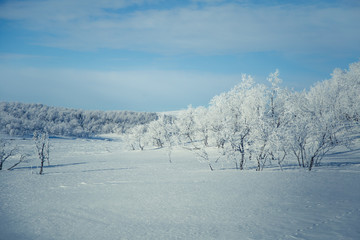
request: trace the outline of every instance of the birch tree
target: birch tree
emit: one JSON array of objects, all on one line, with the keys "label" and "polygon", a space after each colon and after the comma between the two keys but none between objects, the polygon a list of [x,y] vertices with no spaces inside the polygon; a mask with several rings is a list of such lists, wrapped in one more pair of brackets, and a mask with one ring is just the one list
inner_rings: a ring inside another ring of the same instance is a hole
[{"label": "birch tree", "polygon": [[3,168],[3,165],[7,159],[8,160],[11,157],[15,155],[16,154],[18,150],[17,147],[11,146],[12,145],[8,141],[1,139],[0,142],[0,170],[4,169]]},{"label": "birch tree", "polygon": [[221,118],[222,116],[221,123],[226,127],[222,130],[225,137],[223,152],[223,155],[227,157],[227,159],[235,163],[235,168],[238,169],[243,170],[247,158],[250,158],[250,154],[249,150],[251,129],[253,125],[252,120],[253,115],[256,110],[256,106],[252,105],[251,103],[254,92],[252,91],[258,91],[251,76],[243,75],[241,83],[237,85],[232,89],[230,91],[214,97],[210,103],[212,108],[216,111],[222,113]]},{"label": "birch tree", "polygon": [[128,131],[125,135],[125,139],[127,143],[131,148],[133,150],[134,150],[138,149],[143,150],[147,143],[146,135],[147,133],[147,125],[138,125],[128,130]]},{"label": "birch tree", "polygon": [[44,164],[47,160],[49,166],[50,163],[49,160],[50,147],[49,136],[47,132],[43,132],[35,131],[34,134],[33,138],[35,143],[36,148],[38,157],[39,157],[40,163],[40,170],[39,174],[41,175],[43,174],[43,170]]}]

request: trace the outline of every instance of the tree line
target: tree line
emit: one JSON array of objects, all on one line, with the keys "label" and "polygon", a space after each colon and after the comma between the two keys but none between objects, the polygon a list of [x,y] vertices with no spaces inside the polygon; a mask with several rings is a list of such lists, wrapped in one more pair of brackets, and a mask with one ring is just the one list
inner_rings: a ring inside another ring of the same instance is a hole
[{"label": "tree line", "polygon": [[42,104],[29,104],[13,102],[0,102],[0,131],[12,135],[18,136],[33,135],[34,131],[42,131],[46,132],[50,135],[62,136],[85,137],[89,137],[98,134],[110,133],[117,132],[121,133],[134,126],[140,124],[144,124],[156,119],[158,114],[152,113],[121,111],[89,111],[46,106]]}]

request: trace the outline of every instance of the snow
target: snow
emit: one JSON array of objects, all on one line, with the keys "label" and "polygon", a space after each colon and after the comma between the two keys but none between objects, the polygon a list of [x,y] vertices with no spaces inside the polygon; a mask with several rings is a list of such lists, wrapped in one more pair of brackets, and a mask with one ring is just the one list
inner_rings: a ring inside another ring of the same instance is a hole
[{"label": "snow", "polygon": [[[27,163],[22,163],[12,171],[0,171],[0,239],[35,239],[39,240],[82,239],[330,239],[360,239],[360,151],[360,147],[352,150],[338,149],[323,160],[322,165],[311,172],[292,167],[282,171],[275,165],[260,172],[251,170],[241,171],[215,165],[215,171],[210,171],[207,164],[199,162],[191,152],[178,148],[173,151],[172,158],[173,163],[169,163],[166,150],[128,151],[122,141],[114,135],[97,139],[83,139],[61,138],[51,139],[50,165],[44,169],[44,175],[37,175],[39,161],[33,156]],[[13,139],[22,149],[34,152],[35,145],[31,139]],[[5,161],[5,168],[12,163]]]}]

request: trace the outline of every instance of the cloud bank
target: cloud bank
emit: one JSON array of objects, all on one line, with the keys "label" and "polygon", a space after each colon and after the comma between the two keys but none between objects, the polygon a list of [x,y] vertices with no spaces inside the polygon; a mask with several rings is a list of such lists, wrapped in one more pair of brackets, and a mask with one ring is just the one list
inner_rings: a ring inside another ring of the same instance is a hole
[{"label": "cloud bank", "polygon": [[0,18],[20,23],[23,28],[40,33],[40,35],[32,39],[33,44],[61,48],[81,50],[94,50],[103,48],[142,51],[164,54],[194,53],[203,54],[221,54],[264,51],[301,52],[333,51],[340,52],[360,50],[360,6],[355,4],[350,6],[345,4],[320,5],[308,4],[257,5],[233,1],[212,1],[208,3],[196,4],[200,1],[194,1],[184,5],[176,5],[169,7],[159,8],[165,1],[95,1],[47,0],[45,1],[12,1],[1,4],[0,11]]}]

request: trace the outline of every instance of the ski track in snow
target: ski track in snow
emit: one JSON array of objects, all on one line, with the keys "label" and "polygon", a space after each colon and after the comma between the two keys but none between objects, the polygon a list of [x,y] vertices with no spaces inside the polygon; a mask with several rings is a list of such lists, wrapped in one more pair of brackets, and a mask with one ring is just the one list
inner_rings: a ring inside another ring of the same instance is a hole
[{"label": "ski track in snow", "polygon": [[[31,159],[14,170],[0,172],[0,217],[0,239],[37,239],[41,240],[80,239],[246,239],[360,239],[360,231],[358,227],[360,220],[360,155],[358,150],[345,151],[341,154],[332,154],[323,160],[323,167],[316,168],[314,173],[292,168],[282,172],[276,166],[267,168],[262,173],[249,170],[240,172],[232,169],[230,165],[219,165],[216,171],[211,172],[206,163],[201,163],[189,152],[179,149],[173,151],[173,164],[168,163],[166,150],[151,150],[131,152],[126,150],[120,141],[111,141],[72,139],[51,139],[51,163],[44,170],[44,176],[38,175],[37,162],[36,158]],[[31,140],[18,140],[19,145],[24,149],[34,148]]]}]

